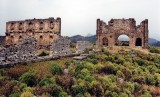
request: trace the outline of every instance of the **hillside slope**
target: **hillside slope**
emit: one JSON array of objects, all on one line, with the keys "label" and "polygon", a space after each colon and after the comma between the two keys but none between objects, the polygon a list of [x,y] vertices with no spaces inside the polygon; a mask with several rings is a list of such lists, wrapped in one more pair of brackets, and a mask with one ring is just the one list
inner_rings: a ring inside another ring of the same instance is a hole
[{"label": "hillside slope", "polygon": [[108,48],[101,48],[101,52],[96,52],[88,56],[88,58],[82,61],[75,61],[71,58],[63,58],[56,60],[47,61],[35,63],[30,63],[18,64],[13,67],[4,69],[0,69],[0,96],[5,97],[19,97],[23,95],[30,95],[29,97],[35,96],[46,97],[69,97],[67,96],[74,97],[156,97],[160,96],[160,56],[153,54],[145,53],[148,52],[139,48],[135,49],[128,47],[112,47]]}]

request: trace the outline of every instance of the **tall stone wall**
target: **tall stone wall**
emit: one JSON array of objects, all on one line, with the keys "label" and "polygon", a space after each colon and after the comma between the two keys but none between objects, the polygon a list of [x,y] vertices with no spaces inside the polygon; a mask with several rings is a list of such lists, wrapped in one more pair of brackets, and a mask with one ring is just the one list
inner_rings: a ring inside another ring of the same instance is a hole
[{"label": "tall stone wall", "polygon": [[148,48],[148,20],[146,19],[139,24],[141,25],[136,26],[136,21],[132,18],[128,18],[130,19],[112,19],[107,23],[109,24],[107,24],[101,20],[99,19],[97,19],[97,24],[96,37],[97,41],[96,42],[98,46],[115,46],[116,42],[118,41],[118,37],[121,35],[127,35],[129,38],[129,46],[133,47],[138,46],[140,46],[144,48]]},{"label": "tall stone wall", "polygon": [[22,21],[10,21],[6,23],[6,40],[5,38],[6,42],[5,41],[6,45],[16,44],[23,38],[27,38],[25,37],[31,36],[35,37],[35,38],[37,41],[38,45],[50,45],[51,42],[55,39],[56,39],[61,36],[61,18],[53,19],[55,18],[50,18],[46,19],[30,19]]}]

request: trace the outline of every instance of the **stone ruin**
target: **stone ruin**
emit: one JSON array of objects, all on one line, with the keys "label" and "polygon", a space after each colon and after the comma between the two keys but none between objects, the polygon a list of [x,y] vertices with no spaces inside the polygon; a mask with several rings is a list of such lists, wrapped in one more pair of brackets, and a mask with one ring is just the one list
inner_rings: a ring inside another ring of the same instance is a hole
[{"label": "stone ruin", "polygon": [[33,36],[37,41],[37,45],[42,46],[46,47],[50,46],[50,43],[55,39],[59,38],[61,35],[61,18],[58,18],[56,19],[52,17],[44,19],[29,19],[17,21],[8,21],[6,24],[6,36],[5,41],[6,45],[13,45],[18,43],[22,38],[26,38],[30,36]]},{"label": "stone ruin", "polygon": [[0,49],[0,65],[13,64],[22,62],[26,62],[34,60],[38,59],[37,58],[37,56],[35,54],[37,42],[35,38],[33,37],[27,37],[29,38],[22,39],[17,45],[6,47],[4,47]]},{"label": "stone ruin", "polygon": [[129,43],[128,43],[130,47],[134,47],[139,46],[144,48],[148,48],[148,19],[146,19],[139,24],[141,25],[136,26],[136,21],[132,18],[128,18],[130,19],[112,19],[107,23],[109,24],[107,24],[101,20],[99,19],[97,19],[97,23],[96,38],[97,39],[96,44],[99,46],[115,46],[117,44],[118,38],[121,35],[127,35],[129,38]]},{"label": "stone ruin", "polygon": [[73,54],[72,53],[72,51],[70,49],[70,44],[71,42],[68,37],[61,37],[55,40],[51,43],[50,51],[50,55],[53,56],[65,56]]},{"label": "stone ruin", "polygon": [[76,49],[77,49],[76,53],[85,53],[83,52],[87,49],[89,49],[93,47],[93,44],[88,41],[77,41],[76,45]]}]

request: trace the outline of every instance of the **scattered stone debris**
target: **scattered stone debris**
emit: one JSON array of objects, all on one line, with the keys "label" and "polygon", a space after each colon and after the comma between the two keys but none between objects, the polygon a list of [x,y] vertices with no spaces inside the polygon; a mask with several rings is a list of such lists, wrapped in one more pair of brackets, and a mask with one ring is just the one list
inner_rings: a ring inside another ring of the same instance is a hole
[{"label": "scattered stone debris", "polygon": [[36,60],[37,58],[36,54],[35,56],[36,46],[37,42],[35,38],[31,37],[27,37],[29,38],[23,39],[19,42],[19,44],[12,46],[4,48],[6,47],[4,47],[0,49],[0,65],[13,64],[23,62],[27,62],[32,60]]},{"label": "scattered stone debris", "polygon": [[50,55],[53,56],[65,56],[73,54],[72,53],[70,49],[70,42],[71,42],[68,37],[61,37],[58,39],[54,40],[51,44],[51,46],[50,51],[51,51]]},{"label": "scattered stone debris", "polygon": [[94,46],[88,41],[77,41],[76,48],[77,49],[76,53],[84,53],[85,50],[88,49],[92,48]]},{"label": "scattered stone debris", "polygon": [[82,55],[73,57],[74,62],[75,61],[79,61],[83,60],[87,58],[89,54],[80,54]]}]

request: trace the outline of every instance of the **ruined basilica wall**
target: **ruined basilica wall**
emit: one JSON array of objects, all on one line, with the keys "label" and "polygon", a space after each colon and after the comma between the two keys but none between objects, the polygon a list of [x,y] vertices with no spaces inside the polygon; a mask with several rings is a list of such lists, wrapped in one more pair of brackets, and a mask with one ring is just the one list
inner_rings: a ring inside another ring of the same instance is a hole
[{"label": "ruined basilica wall", "polygon": [[123,34],[128,36],[130,40],[129,39],[129,44],[132,48],[133,46],[134,48],[136,41],[137,38],[141,38],[142,40],[142,47],[147,48],[148,46],[148,21],[147,19],[143,21],[142,21],[140,25],[136,26],[136,21],[134,19],[130,18],[131,19],[112,19],[107,23],[109,24],[107,24],[101,20],[99,19],[97,19],[97,31],[96,35],[97,41],[97,45],[103,45],[103,40],[105,37],[108,41],[108,46],[114,46],[120,35],[124,35]]},{"label": "ruined basilica wall", "polygon": [[6,44],[17,44],[20,39],[26,37],[30,36],[34,36],[37,40],[39,45],[49,45],[50,43],[53,39],[58,37],[61,36],[61,18],[53,19],[55,18],[49,18],[47,19],[33,19],[21,21],[10,21],[6,23]]}]

